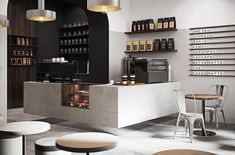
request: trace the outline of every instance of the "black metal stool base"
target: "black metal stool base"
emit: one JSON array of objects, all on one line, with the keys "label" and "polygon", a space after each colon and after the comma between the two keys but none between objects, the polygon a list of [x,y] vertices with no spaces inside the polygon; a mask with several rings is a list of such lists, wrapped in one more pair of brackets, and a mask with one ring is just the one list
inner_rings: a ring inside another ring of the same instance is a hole
[{"label": "black metal stool base", "polygon": [[[196,130],[192,133],[195,135],[200,136],[205,136],[204,132],[201,130]],[[207,136],[215,136],[216,134],[216,133],[212,131],[208,131],[208,129],[206,132]]]}]

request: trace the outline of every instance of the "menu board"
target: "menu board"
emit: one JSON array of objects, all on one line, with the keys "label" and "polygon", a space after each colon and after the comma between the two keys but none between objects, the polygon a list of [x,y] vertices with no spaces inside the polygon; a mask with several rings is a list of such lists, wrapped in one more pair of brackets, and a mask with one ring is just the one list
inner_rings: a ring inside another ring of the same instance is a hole
[{"label": "menu board", "polygon": [[190,28],[190,34],[189,32],[190,38],[190,76],[197,76],[220,77],[235,77],[235,25],[222,25],[218,26],[214,26],[202,27]]}]

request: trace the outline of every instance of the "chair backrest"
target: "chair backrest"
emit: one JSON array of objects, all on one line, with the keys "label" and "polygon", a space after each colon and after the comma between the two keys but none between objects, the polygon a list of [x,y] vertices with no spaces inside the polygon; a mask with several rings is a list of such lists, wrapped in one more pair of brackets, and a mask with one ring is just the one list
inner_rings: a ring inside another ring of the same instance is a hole
[{"label": "chair backrest", "polygon": [[176,101],[177,109],[179,113],[186,113],[186,107],[185,96],[185,92],[181,90],[173,90],[173,93],[175,97]]},{"label": "chair backrest", "polygon": [[218,96],[222,96],[225,98],[222,100],[218,100],[216,101],[218,105],[219,106],[223,107],[225,103],[227,97],[228,91],[229,90],[228,86],[224,85],[212,85],[208,87],[208,91],[206,92],[213,94],[220,95]]}]

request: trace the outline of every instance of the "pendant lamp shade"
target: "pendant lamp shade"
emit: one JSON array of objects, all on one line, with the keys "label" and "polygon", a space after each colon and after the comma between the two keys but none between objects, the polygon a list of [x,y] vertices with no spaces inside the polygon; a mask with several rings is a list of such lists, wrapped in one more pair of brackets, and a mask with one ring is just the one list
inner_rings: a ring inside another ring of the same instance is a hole
[{"label": "pendant lamp shade", "polygon": [[120,5],[120,0],[87,0],[87,9],[91,11],[98,12],[110,12],[117,11],[121,10]]},{"label": "pendant lamp shade", "polygon": [[48,21],[52,21],[56,20],[56,12],[49,10],[45,10],[45,0],[38,0],[38,9],[28,10],[26,12],[26,18],[29,20],[43,22]]},{"label": "pendant lamp shade", "polygon": [[0,15],[0,28],[3,28],[8,27],[9,23],[9,20],[8,20],[6,15]]}]

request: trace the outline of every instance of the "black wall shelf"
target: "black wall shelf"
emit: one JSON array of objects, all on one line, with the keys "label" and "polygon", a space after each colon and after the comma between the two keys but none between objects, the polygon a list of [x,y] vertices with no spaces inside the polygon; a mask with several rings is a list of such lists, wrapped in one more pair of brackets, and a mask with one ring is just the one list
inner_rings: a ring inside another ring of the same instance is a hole
[{"label": "black wall shelf", "polygon": [[135,34],[148,33],[162,32],[173,31],[177,31],[177,29],[175,28],[173,29],[167,29],[153,30],[143,31],[129,32],[124,32],[124,34]]},{"label": "black wall shelf", "polygon": [[59,38],[70,38],[83,37],[88,37],[90,35],[88,34],[84,34],[80,35],[76,35],[64,36],[59,36]]},{"label": "black wall shelf", "polygon": [[79,26],[75,26],[67,27],[62,27],[58,29],[64,30],[69,29],[73,29],[84,28],[88,28],[90,26],[88,25],[83,25]]},{"label": "black wall shelf", "polygon": [[87,53],[60,53],[60,55],[88,55],[90,53],[85,52]]},{"label": "black wall shelf", "polygon": [[208,70],[210,69],[206,70],[195,70],[191,69],[190,71],[219,71],[230,72],[234,72],[235,70],[220,70],[214,69]]},{"label": "black wall shelf", "polygon": [[58,45],[62,47],[65,46],[75,46],[88,45],[88,43],[81,43],[79,44],[72,44],[60,45]]},{"label": "black wall shelf", "polygon": [[177,52],[177,50],[173,50],[169,51],[167,50],[165,51],[134,51],[130,52],[128,51],[124,51],[124,52],[129,54],[142,53],[172,53]]},{"label": "black wall shelf", "polygon": [[230,44],[235,43],[235,41],[230,41],[232,42],[216,42],[202,43],[192,43],[188,45],[201,45],[214,44]]}]

